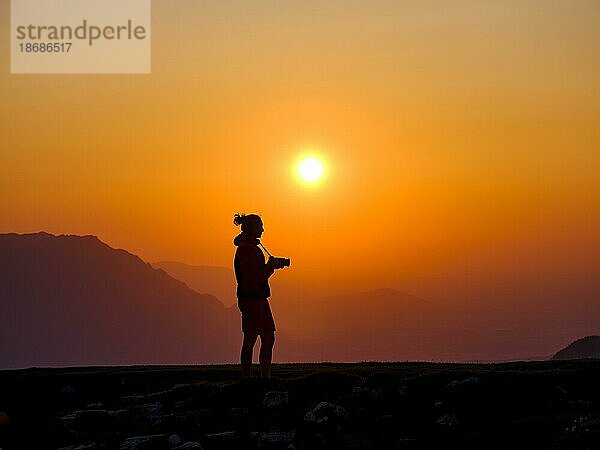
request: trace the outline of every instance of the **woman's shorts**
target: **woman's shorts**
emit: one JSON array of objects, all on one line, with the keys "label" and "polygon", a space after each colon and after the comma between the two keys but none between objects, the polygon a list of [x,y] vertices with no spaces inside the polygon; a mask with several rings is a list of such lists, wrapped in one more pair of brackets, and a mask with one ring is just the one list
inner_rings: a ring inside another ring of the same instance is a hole
[{"label": "woman's shorts", "polygon": [[276,330],[274,321],[268,300],[267,298],[258,299],[240,298],[238,301],[238,307],[241,311],[242,325],[242,331],[245,333],[261,334],[274,332]]}]

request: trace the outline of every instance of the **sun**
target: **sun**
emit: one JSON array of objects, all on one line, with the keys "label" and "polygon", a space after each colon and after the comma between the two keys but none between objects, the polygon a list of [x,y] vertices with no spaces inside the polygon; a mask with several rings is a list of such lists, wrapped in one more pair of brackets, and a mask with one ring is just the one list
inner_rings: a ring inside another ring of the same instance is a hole
[{"label": "sun", "polygon": [[297,169],[297,173],[300,179],[305,182],[310,184],[318,182],[322,178],[324,174],[324,166],[320,159],[310,156],[312,157],[308,157],[302,158],[298,164]]}]

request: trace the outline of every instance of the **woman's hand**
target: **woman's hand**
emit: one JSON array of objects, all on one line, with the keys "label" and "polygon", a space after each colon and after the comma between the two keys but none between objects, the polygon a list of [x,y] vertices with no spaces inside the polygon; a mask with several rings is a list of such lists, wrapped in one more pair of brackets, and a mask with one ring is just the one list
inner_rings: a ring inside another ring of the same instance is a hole
[{"label": "woman's hand", "polygon": [[280,268],[279,264],[276,258],[272,256],[270,256],[267,262],[267,265],[269,269],[275,270]]}]

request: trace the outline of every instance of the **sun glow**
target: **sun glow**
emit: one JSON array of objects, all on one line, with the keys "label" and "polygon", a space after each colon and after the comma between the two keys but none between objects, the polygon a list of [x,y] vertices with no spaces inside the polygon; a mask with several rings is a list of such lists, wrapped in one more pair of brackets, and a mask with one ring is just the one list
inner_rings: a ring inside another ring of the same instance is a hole
[{"label": "sun glow", "polygon": [[306,183],[312,184],[317,182],[323,177],[324,173],[324,168],[323,164],[319,158],[313,157],[306,157],[301,159],[297,166],[297,173],[300,179]]}]

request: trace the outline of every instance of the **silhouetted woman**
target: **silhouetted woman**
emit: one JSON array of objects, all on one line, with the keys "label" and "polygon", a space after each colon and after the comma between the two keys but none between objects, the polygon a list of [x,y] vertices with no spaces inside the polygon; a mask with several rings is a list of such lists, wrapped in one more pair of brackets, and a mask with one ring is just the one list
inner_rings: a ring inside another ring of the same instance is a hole
[{"label": "silhouetted woman", "polygon": [[234,214],[234,224],[241,227],[242,232],[233,240],[236,247],[234,266],[237,283],[237,290],[238,306],[241,312],[243,337],[241,355],[242,377],[249,377],[251,373],[251,366],[254,346],[259,335],[261,339],[261,345],[259,357],[261,377],[269,378],[272,358],[272,351],[275,340],[275,325],[268,299],[271,295],[268,280],[278,266],[277,262],[271,256],[266,264],[265,257],[259,246],[259,239],[264,231],[263,223],[260,217],[254,214]]}]

